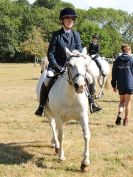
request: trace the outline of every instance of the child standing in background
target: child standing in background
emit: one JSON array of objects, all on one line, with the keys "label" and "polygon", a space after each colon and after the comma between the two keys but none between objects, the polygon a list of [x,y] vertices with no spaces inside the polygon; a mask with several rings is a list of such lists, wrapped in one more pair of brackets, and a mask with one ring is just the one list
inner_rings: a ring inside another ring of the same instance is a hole
[{"label": "child standing in background", "polygon": [[128,120],[131,108],[131,96],[133,93],[133,59],[131,56],[131,48],[128,44],[124,44],[121,46],[122,54],[121,56],[120,56],[114,61],[112,71],[112,79],[111,84],[115,92],[116,92],[118,88],[118,91],[120,96],[120,100],[118,109],[118,113],[117,118],[115,122],[116,125],[120,125],[121,124],[122,116],[121,118],[124,109],[125,107],[125,115],[123,120],[123,124],[125,127],[128,123]]}]

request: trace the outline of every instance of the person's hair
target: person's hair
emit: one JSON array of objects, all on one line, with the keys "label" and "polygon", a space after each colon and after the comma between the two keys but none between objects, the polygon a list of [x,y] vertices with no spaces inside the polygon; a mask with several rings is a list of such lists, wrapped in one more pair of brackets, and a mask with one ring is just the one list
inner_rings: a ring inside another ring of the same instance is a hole
[{"label": "person's hair", "polygon": [[131,47],[127,44],[122,44],[121,47],[122,52],[125,53],[126,53],[131,50]]}]

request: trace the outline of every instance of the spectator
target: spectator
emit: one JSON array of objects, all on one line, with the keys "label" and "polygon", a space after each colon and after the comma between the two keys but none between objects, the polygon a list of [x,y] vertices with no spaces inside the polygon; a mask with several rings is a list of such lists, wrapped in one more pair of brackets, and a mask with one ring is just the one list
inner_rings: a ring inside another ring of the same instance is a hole
[{"label": "spectator", "polygon": [[133,59],[131,56],[131,48],[128,44],[124,44],[121,46],[122,54],[114,61],[112,71],[112,79],[111,84],[113,88],[114,91],[116,92],[118,88],[118,92],[120,96],[120,100],[119,104],[117,118],[115,122],[117,126],[121,124],[122,116],[121,118],[124,109],[125,107],[125,113],[123,121],[123,125],[125,126],[128,125],[128,121],[131,107],[131,96],[133,93]]}]

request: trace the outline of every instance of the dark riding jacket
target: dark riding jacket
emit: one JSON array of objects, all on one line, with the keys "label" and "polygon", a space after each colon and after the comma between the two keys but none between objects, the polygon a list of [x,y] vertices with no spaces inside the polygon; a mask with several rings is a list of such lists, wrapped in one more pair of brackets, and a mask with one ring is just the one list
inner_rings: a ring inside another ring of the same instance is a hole
[{"label": "dark riding jacket", "polygon": [[89,46],[89,47],[88,51],[90,55],[98,54],[100,50],[100,46],[96,43],[94,44],[92,41]]},{"label": "dark riding jacket", "polygon": [[125,53],[124,53],[116,59],[113,64],[112,73],[112,79],[111,84],[113,88],[118,88],[118,90],[123,91],[130,90],[128,91],[133,91],[133,58],[127,54]]},{"label": "dark riding jacket", "polygon": [[68,48],[71,52],[75,49],[81,52],[82,50],[82,48],[79,33],[72,30],[70,32],[69,36],[67,37],[63,28],[61,28],[61,29],[53,33],[53,35],[49,46],[47,55],[48,57],[49,64],[48,68],[51,68],[58,72],[65,64],[67,60],[65,49],[66,48]]}]

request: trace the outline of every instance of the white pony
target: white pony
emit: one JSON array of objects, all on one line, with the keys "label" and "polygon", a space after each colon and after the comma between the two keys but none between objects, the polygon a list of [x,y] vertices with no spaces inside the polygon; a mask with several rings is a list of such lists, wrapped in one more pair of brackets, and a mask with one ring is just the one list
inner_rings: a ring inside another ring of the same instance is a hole
[{"label": "white pony", "polygon": [[110,72],[110,68],[109,64],[105,59],[100,57],[100,55],[98,59],[99,59],[104,71],[105,75],[106,76],[102,76],[102,75],[95,61],[91,59],[91,58],[88,54],[87,59],[89,63],[88,66],[88,70],[89,74],[91,74],[94,80],[95,84],[95,91],[96,89],[96,85],[97,81],[100,87],[100,90],[98,94],[99,95],[95,97],[97,98],[101,98],[104,93],[103,92],[104,87],[107,80],[107,78]]},{"label": "white pony", "polygon": [[[66,50],[66,54],[69,59],[70,59],[67,65],[67,69],[65,73],[61,76],[60,75],[51,89],[48,96],[48,100],[46,104],[45,114],[48,119],[52,129],[53,135],[53,141],[51,141],[55,144],[55,148],[56,152],[58,152],[60,161],[61,160],[65,160],[65,157],[63,147],[63,126],[64,122],[71,120],[75,120],[79,121],[83,131],[83,133],[85,144],[83,156],[83,159],[81,163],[81,170],[86,170],[87,166],[90,164],[89,155],[89,147],[90,135],[88,115],[88,98],[86,95],[86,70],[88,61],[86,59],[87,51],[85,47],[82,52],[83,53],[78,53],[78,55],[74,52],[71,53],[67,48]],[[90,84],[92,81],[92,77],[90,77]],[[42,78],[43,80],[43,75]]]}]

